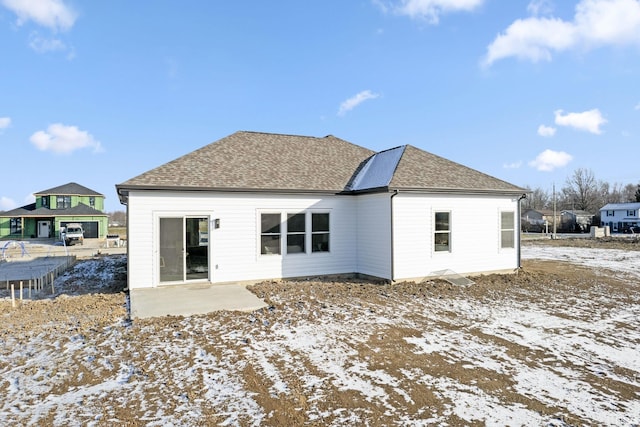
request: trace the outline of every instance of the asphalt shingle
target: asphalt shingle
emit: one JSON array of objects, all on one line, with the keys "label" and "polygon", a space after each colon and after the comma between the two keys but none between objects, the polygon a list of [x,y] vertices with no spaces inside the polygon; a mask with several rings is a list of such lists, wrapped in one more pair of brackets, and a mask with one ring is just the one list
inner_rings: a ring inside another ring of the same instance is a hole
[{"label": "asphalt shingle", "polygon": [[468,191],[491,191],[522,192],[524,189],[460,164],[409,145],[407,145],[390,184],[390,188],[405,189]]},{"label": "asphalt shingle", "polygon": [[44,195],[67,195],[90,196],[103,196],[102,194],[81,185],[73,182],[62,185],[47,190],[41,191],[34,193],[35,196]]},{"label": "asphalt shingle", "polygon": [[[117,185],[119,192],[134,189],[219,190],[292,191],[316,191],[336,193],[349,192],[360,169],[375,152],[332,136],[316,137],[263,133],[240,131]],[[406,146],[389,183],[387,187],[378,190],[396,189],[521,192],[523,189],[475,170],[411,146]],[[367,190],[359,187],[358,191]]]},{"label": "asphalt shingle", "polygon": [[338,192],[342,191],[359,165],[375,152],[332,136],[327,136],[322,138],[303,136],[271,134],[241,131],[231,135],[122,183],[118,187],[154,187],[184,189],[211,189],[230,190],[245,189],[252,190],[321,191]]}]

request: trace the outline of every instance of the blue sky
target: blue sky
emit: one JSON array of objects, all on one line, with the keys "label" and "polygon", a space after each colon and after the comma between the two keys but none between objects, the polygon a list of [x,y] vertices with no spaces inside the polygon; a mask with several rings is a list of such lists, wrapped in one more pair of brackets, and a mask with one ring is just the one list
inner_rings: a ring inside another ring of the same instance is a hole
[{"label": "blue sky", "polygon": [[115,185],[239,130],[323,136],[330,134],[377,151],[407,143],[516,184],[550,191],[553,184],[560,188],[576,168],[590,168],[598,180],[626,185],[640,183],[640,0],[519,1],[489,0],[216,1],[155,1],[0,0],[0,136],[1,158],[0,209],[12,209],[33,201],[32,193],[74,181],[106,195],[106,210],[124,210],[115,193]]}]

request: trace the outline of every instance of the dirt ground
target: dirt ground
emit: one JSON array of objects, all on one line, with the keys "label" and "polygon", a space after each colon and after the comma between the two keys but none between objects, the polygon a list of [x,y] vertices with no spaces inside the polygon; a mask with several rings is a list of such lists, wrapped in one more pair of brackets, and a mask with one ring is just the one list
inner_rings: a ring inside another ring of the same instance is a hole
[{"label": "dirt ground", "polygon": [[[249,288],[271,306],[254,313],[217,313],[189,318],[173,317],[127,321],[125,256],[82,261],[96,264],[60,278],[58,295],[24,303],[13,309],[8,298],[0,299],[0,375],[0,394],[7,398],[0,406],[0,424],[71,425],[419,425],[541,425],[570,425],[613,424],[638,425],[638,372],[623,365],[594,368],[588,357],[575,359],[569,348],[561,351],[563,334],[587,334],[558,327],[557,344],[522,344],[522,336],[509,340],[491,333],[482,325],[483,317],[507,307],[536,311],[580,324],[607,318],[622,307],[638,307],[640,285],[595,273],[589,268],[556,261],[524,260],[522,271],[512,275],[492,275],[475,278],[475,286],[459,287],[440,280],[421,283],[321,282],[265,282]],[[522,390],[523,372],[552,372],[572,389],[586,388],[584,403],[545,388]],[[639,251],[640,243],[633,239],[567,239],[525,242],[529,245],[591,247]],[[424,350],[439,336],[449,344],[460,338],[460,346],[471,350],[462,354],[440,342],[440,351]],[[615,326],[638,342],[638,325],[621,321]],[[618,351],[615,337],[593,337],[612,344],[612,351]],[[460,404],[468,394],[475,403]],[[598,396],[615,396],[603,404]],[[470,304],[475,311],[459,311]]]}]

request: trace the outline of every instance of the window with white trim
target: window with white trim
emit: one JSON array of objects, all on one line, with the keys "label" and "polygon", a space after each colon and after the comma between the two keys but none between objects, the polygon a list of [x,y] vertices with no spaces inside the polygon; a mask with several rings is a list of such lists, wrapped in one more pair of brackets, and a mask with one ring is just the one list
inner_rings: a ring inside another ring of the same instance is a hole
[{"label": "window with white trim", "polygon": [[435,219],[434,224],[435,224],[434,231],[434,251],[439,252],[451,252],[451,239],[450,212],[435,212],[434,219]]},{"label": "window with white trim", "polygon": [[296,212],[276,212],[272,211],[260,213],[260,231],[259,242],[261,255],[293,255],[298,256],[302,254],[317,253],[330,253],[330,212],[314,212],[310,211]]},{"label": "window with white trim", "polygon": [[300,253],[305,253],[306,251],[305,239],[306,235],[305,229],[306,229],[306,213],[287,214],[287,254]]},{"label": "window with white trim", "polygon": [[312,252],[329,252],[329,213],[312,213]]},{"label": "window with white trim", "polygon": [[512,211],[502,211],[501,214],[501,222],[500,226],[501,234],[501,241],[500,248],[515,248],[515,213]]},{"label": "window with white trim", "polygon": [[636,216],[636,211],[634,210],[627,210],[627,216]]},{"label": "window with white trim", "polygon": [[265,255],[276,254],[281,254],[281,213],[261,213],[261,235],[260,239],[261,247],[261,254]]}]

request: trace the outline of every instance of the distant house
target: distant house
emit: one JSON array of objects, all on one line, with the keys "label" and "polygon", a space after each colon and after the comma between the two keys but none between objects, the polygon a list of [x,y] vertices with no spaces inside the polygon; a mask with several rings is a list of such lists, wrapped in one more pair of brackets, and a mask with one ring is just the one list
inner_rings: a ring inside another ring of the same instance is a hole
[{"label": "distant house", "polygon": [[84,230],[85,238],[102,238],[106,236],[107,230],[108,215],[104,212],[104,195],[73,182],[35,193],[35,202],[0,214],[0,239],[56,238],[60,238],[60,228],[69,223],[82,223]]},{"label": "distant house", "polygon": [[627,227],[634,226],[640,226],[640,203],[636,202],[631,203],[610,203],[600,208],[600,214],[601,226],[609,226],[611,232],[623,232]]},{"label": "distant house", "polygon": [[129,288],[149,288],[195,282],[223,283],[336,274],[358,274],[392,281],[422,278],[449,270],[464,274],[513,271],[519,267],[519,203],[524,189],[408,145],[375,152],[332,136],[314,137],[248,132],[238,132],[115,186],[121,201],[127,206],[128,224]]},{"label": "distant house", "polygon": [[594,216],[592,213],[582,210],[561,210],[561,230],[568,232],[589,232],[590,228],[593,223]]},{"label": "distant house", "polygon": [[[523,209],[521,215],[522,230],[526,232],[553,232],[554,218],[554,211],[549,209]],[[560,212],[556,212],[555,219],[555,223],[559,229],[560,226]]]}]

